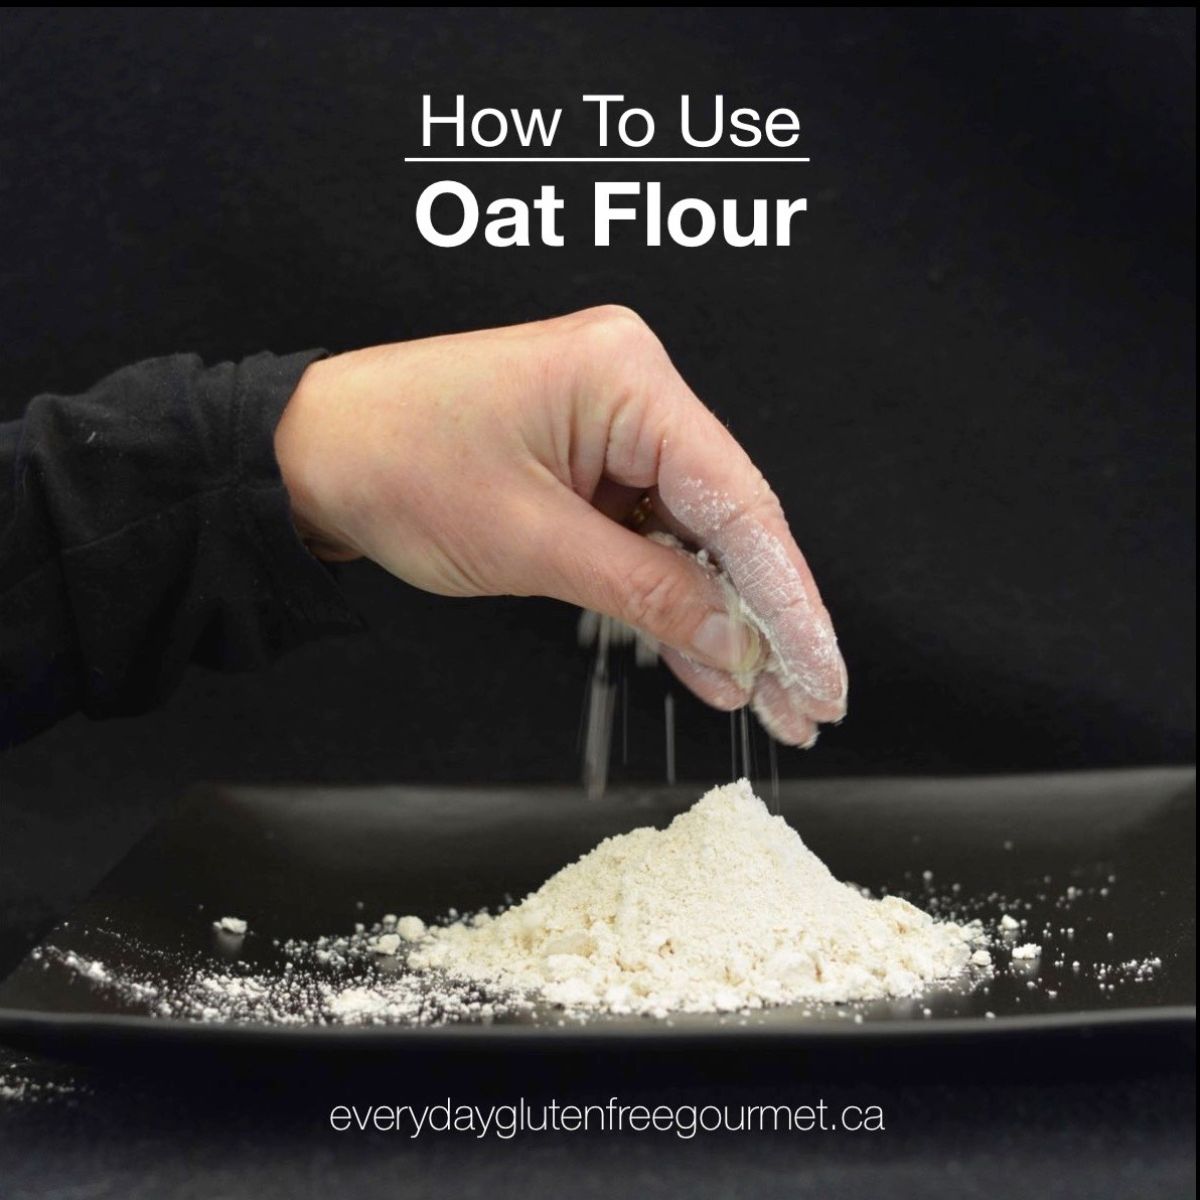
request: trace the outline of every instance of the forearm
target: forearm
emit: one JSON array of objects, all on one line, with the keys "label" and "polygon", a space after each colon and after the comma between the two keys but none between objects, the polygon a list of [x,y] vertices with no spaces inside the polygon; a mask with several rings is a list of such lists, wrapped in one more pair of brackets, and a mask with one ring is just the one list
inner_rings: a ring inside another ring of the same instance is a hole
[{"label": "forearm", "polygon": [[281,358],[266,354],[209,368],[189,354],[151,360],[117,371],[77,397],[43,395],[32,402],[21,420],[0,428],[0,742],[19,740],[78,708],[96,717],[140,711],[162,700],[191,661],[227,669],[250,669],[322,631],[356,628],[356,622],[324,567],[309,554],[292,527],[288,498],[273,454],[273,429],[315,351]]}]

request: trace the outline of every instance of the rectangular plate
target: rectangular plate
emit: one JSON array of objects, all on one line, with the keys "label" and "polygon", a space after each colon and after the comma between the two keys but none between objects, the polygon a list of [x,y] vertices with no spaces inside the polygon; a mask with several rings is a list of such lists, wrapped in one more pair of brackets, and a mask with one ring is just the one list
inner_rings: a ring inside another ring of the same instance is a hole
[{"label": "rectangular plate", "polygon": [[[1043,943],[1042,960],[1029,970],[1009,969],[1005,953],[987,991],[945,986],[915,1000],[870,1003],[854,1021],[844,1008],[776,1008],[747,1018],[695,1015],[663,1020],[611,1016],[579,1024],[542,1012],[482,1023],[358,1027],[188,1021],[151,1015],[152,1001],[137,1002],[61,964],[62,951],[124,971],[147,971],[176,986],[197,964],[226,962],[212,919],[232,913],[251,922],[239,955],[257,971],[282,970],[284,955],[274,941],[344,933],[389,911],[429,918],[519,898],[605,837],[649,823],[661,827],[698,797],[700,786],[624,791],[587,803],[575,788],[208,788],[149,834],[0,986],[0,1038],[44,1048],[146,1039],[164,1042],[394,1047],[574,1045],[602,1040],[759,1041],[872,1040],[1002,1035],[1195,1025],[1195,771],[1186,768],[973,779],[894,779],[788,782],[781,787],[780,811],[838,876],[927,905],[934,899],[993,924],[1005,898],[1028,904],[1026,939]],[[1152,958],[1162,963],[1141,980],[1121,965]]]}]

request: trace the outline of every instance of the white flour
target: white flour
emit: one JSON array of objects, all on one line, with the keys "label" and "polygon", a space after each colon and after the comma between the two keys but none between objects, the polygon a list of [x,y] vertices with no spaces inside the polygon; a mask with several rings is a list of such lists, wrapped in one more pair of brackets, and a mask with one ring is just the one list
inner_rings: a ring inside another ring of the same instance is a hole
[{"label": "white flour", "polygon": [[[162,951],[107,927],[73,931],[79,948],[37,947],[31,959],[44,970],[68,970],[81,986],[114,993],[125,1008],[168,1019],[277,1025],[446,1024],[513,1019],[565,1025],[608,1012],[671,1018],[674,1012],[717,1010],[721,1023],[768,1019],[750,1012],[786,1002],[813,1019],[868,1019],[870,1001],[891,996],[932,1018],[931,996],[979,1012],[994,989],[1008,1007],[1052,1011],[1067,994],[1073,1003],[1111,1003],[1129,985],[1151,983],[1164,966],[1161,957],[1083,956],[1076,946],[1076,924],[1095,955],[1096,924],[1113,913],[1115,874],[1054,889],[1050,875],[1027,894],[965,896],[954,881],[937,890],[932,870],[906,872],[924,912],[897,896],[876,900],[837,880],[782,819],[771,816],[743,781],[715,789],[663,831],[646,828],[607,840],[502,915],[448,913],[432,922],[389,913],[369,926],[313,938],[273,938],[252,928],[234,937],[217,920],[212,953]],[[0,1080],[0,1099],[16,1094],[12,1080]]]},{"label": "white flour", "polygon": [[771,816],[745,780],[713,789],[663,831],[645,827],[607,840],[556,875],[522,903],[494,918],[486,914],[428,931],[409,958],[410,966],[538,997],[566,1008],[663,1015],[670,1012],[731,1011],[784,1003],[851,1000],[914,995],[931,982],[955,977],[968,966],[977,929],[939,922],[900,898],[870,899],[850,885],[839,882],[780,817]]}]

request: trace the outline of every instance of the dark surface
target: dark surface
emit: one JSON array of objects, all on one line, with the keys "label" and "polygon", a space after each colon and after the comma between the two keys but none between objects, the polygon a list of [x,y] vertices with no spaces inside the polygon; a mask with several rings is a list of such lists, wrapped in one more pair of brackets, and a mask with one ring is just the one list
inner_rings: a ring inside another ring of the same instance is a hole
[{"label": "dark surface", "polygon": [[[1195,1191],[1195,1079],[1189,1067],[1166,1065],[1161,1057],[1091,1060],[1014,1056],[986,1067],[924,1058],[886,1065],[867,1053],[832,1070],[789,1055],[741,1055],[732,1060],[596,1055],[568,1060],[414,1064],[408,1069],[311,1069],[142,1075],[148,1061],[133,1052],[120,1072],[70,1074],[77,1086],[90,1089],[74,1099],[10,1106],[0,1127],[0,1168],[7,1197],[77,1196],[131,1200],[353,1196],[357,1200],[390,1200],[394,1197],[611,1197],[617,1190],[650,1197],[812,1197],[816,1200],[924,1200],[931,1196],[994,1198],[1190,1197]],[[671,1135],[526,1135],[509,1142],[444,1134],[413,1141],[395,1133],[333,1134],[327,1120],[333,1104],[443,1104],[448,1096],[466,1103],[606,1102],[740,1105],[774,1103],[880,1104],[885,1112],[885,1132],[699,1136],[684,1142]],[[23,1075],[63,1080],[62,1068],[17,1064]]]},{"label": "dark surface", "polygon": [[[92,1050],[95,1042],[152,1037],[163,1053],[174,1039],[247,1053],[281,1040],[291,1052],[390,1052],[500,1044],[525,1052],[600,1040],[623,1043],[775,1041],[783,1047],[836,1038],[1015,1037],[1024,1029],[1059,1038],[1133,1036],[1127,1025],[1170,1016],[1185,1028],[1195,1020],[1195,774],[1188,769],[984,779],[817,781],[783,788],[778,809],[836,875],[965,920],[979,917],[991,932],[1003,911],[1016,911],[1027,923],[1012,941],[995,949],[996,975],[982,987],[940,986],[919,997],[855,1007],[777,1008],[752,1017],[745,1026],[718,1015],[680,1015],[669,1024],[630,1016],[561,1025],[555,1009],[499,1016],[494,1023],[456,1022],[443,1027],[350,1029],[203,1023],[159,1018],[155,1006],[182,988],[195,968],[227,968],[236,957],[256,975],[281,976],[294,956],[279,943],[350,932],[356,920],[374,924],[386,911],[437,920],[453,908],[465,914],[524,896],[606,837],[650,824],[662,828],[694,799],[687,789],[612,793],[601,802],[581,803],[579,789],[224,789],[200,796],[141,843],[98,888],[0,987],[0,1035],[33,1044]],[[85,979],[60,961],[64,952],[99,961],[117,978],[151,979],[156,997],[143,1000]],[[213,920],[230,913],[249,919],[249,934],[236,944],[212,931]],[[1027,940],[1043,947],[1036,964],[1009,963],[1008,947]],[[1120,963],[1162,960],[1147,979],[1120,972]],[[347,974],[300,963],[295,969],[347,985]]]},{"label": "dark surface", "polygon": [[[745,1038],[664,1041],[656,1022],[638,1022],[648,1037],[605,1036],[603,1053],[537,1028],[521,1045],[502,1045],[488,1032],[457,1047],[402,1031],[342,1031],[335,1053],[300,1030],[268,1038],[260,1030],[223,1047],[211,1028],[131,1018],[166,1036],[58,1040],[59,1062],[0,1050],[0,1090],[24,1087],[24,1099],[0,1101],[0,1166],[10,1195],[146,1197],[424,1196],[611,1195],[615,1185],[649,1196],[1004,1197],[1187,1196],[1194,1189],[1194,1025],[1087,1026],[1030,1036],[1037,1016],[914,1023],[877,1010],[863,1026],[810,1027],[810,1037]],[[196,887],[216,905],[251,913],[256,934],[325,930],[353,882],[369,911],[401,892],[417,906],[482,902],[500,881],[522,887],[603,831],[661,818],[676,805],[660,793],[578,807],[575,827],[560,819],[569,795],[498,793],[492,803],[535,843],[509,864],[481,856],[496,834],[479,794],[382,791],[294,793],[241,789],[203,797],[140,846],[53,942],[86,946],[85,928],[105,914],[143,940],[209,955],[208,913],[195,914]],[[1194,998],[1191,925],[1193,772],[1149,772],[982,781],[857,781],[818,783],[784,798],[784,807],[838,868],[856,867],[874,882],[894,877],[899,830],[921,830],[914,853],[937,870],[961,868],[970,891],[988,870],[1032,884],[1051,866],[1086,886],[1090,866],[1117,874],[1121,910],[1157,904],[1146,870],[1155,865],[1168,896],[1159,933],[1126,925],[1122,942],[1153,935],[1172,942],[1161,984]],[[833,1123],[845,1105],[881,1107],[883,1132],[707,1133],[686,1141],[670,1133],[489,1135],[333,1132],[328,1119],[334,1105],[605,1104],[614,1096],[625,1105],[827,1105]],[[43,997],[54,1007],[96,1012],[105,1006],[99,994],[53,977]],[[453,884],[436,867],[453,827],[465,861]],[[1075,910],[1085,957],[1100,948],[1089,939],[1086,902]],[[30,998],[31,977],[20,971],[1,996]],[[1112,1006],[1165,997],[1121,988]],[[956,1025],[977,1033],[948,1040],[930,1033]],[[890,1027],[902,1036],[869,1042],[862,1035]],[[378,868],[389,852],[395,859],[392,883]],[[222,875],[214,858],[244,868]],[[561,814],[528,822],[553,803]]]}]

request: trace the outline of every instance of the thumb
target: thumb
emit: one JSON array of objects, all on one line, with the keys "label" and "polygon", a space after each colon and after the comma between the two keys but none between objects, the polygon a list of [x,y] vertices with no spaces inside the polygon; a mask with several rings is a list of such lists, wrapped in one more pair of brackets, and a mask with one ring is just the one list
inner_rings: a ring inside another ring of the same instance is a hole
[{"label": "thumb", "polygon": [[570,514],[547,512],[543,518],[546,536],[541,541],[539,573],[543,575],[544,593],[623,621],[698,662],[738,676],[755,667],[761,650],[757,630],[729,615],[721,586],[686,552],[660,544],[610,520],[576,495],[569,495]]}]

